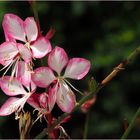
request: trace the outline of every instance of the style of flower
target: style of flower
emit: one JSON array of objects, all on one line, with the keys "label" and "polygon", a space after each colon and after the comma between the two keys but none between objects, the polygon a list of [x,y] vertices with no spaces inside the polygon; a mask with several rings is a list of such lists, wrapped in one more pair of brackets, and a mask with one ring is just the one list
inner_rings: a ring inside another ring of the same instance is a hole
[{"label": "style of flower", "polygon": [[[10,80],[10,76],[5,76],[5,77],[0,79],[0,85],[2,90],[6,95],[11,96],[1,107],[0,110],[0,116],[6,116],[12,114],[14,112],[18,113],[17,114],[17,116],[19,112],[23,109],[24,105],[28,99],[35,91],[36,87],[34,83],[32,81],[31,83],[31,87],[25,90],[25,89],[22,85],[18,80],[19,79],[13,78],[13,80],[12,81],[8,81]],[[18,95],[19,96],[20,94],[21,98],[19,97],[14,97],[16,96]]]},{"label": "style of flower", "polygon": [[[42,67],[35,69],[33,74],[32,75],[32,79],[34,83],[38,86],[43,88],[48,87],[52,82],[53,84],[53,90],[51,91],[54,96],[56,96],[56,102],[60,108],[63,112],[68,112],[68,113],[72,111],[75,105],[76,101],[75,96],[73,92],[68,85],[69,84],[72,88],[73,86],[65,79],[68,78],[78,80],[82,79],[88,72],[90,68],[90,62],[87,60],[83,58],[73,58],[69,60],[68,61],[68,57],[66,53],[63,48],[57,47],[53,50],[52,50],[48,57],[48,66],[50,67]],[[61,74],[65,66],[65,72],[63,76]],[[56,77],[53,72],[54,70],[57,74],[57,76]]]}]

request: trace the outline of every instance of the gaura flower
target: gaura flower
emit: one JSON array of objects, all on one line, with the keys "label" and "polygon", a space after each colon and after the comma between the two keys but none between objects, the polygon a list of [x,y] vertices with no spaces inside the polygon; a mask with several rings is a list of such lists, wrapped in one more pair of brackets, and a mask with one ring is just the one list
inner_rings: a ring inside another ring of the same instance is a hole
[{"label": "gaura flower", "polygon": [[[36,87],[34,83],[32,81],[31,83],[31,87],[25,90],[25,89],[19,81],[15,78],[13,78],[13,79],[10,83],[10,80],[9,82],[10,76],[5,76],[5,77],[0,79],[0,84],[2,91],[7,95],[11,97],[9,98],[8,99],[8,100],[4,103],[0,109],[0,116],[6,116],[12,114],[14,112],[18,113],[19,112],[23,109],[24,105],[28,99],[35,91]],[[16,96],[18,95],[19,96],[20,94],[21,98],[19,97],[14,97]]]},{"label": "gaura flower", "polygon": [[[55,104],[56,98],[55,93],[51,92],[50,91],[54,89],[53,88],[49,88],[49,91],[48,95],[46,92],[39,94],[35,94],[37,93],[32,94],[28,100],[27,99],[27,103],[31,105],[31,106],[36,109],[33,111],[37,110],[38,112],[38,116],[36,120],[35,119],[34,124],[38,119],[42,119],[43,116],[44,118],[44,119],[48,121],[46,117],[49,113],[50,114]],[[66,123],[71,117],[70,115],[64,119],[56,126],[55,125],[55,130],[58,130],[63,127],[60,125],[63,123]],[[52,117],[51,120],[52,122],[50,123],[52,123],[57,119],[51,116]]]},{"label": "gaura flower", "polygon": [[[23,85],[28,86],[29,86],[30,82],[31,82],[32,62],[32,58],[41,58],[48,54],[51,50],[51,45],[49,41],[49,36],[51,36],[51,33],[48,34],[47,37],[43,37],[43,36],[38,38],[38,31],[36,23],[33,17],[29,17],[24,21],[20,18],[17,16],[13,14],[6,14],[4,17],[2,25],[4,30],[6,41],[0,45],[0,62],[4,67],[2,70],[6,68],[6,70],[4,74],[3,75],[7,74],[6,73],[11,67],[11,65],[13,69],[12,70],[11,78],[10,81],[13,77],[13,76],[17,77]],[[17,41],[20,41],[20,43],[15,42]]]},{"label": "gaura flower", "polygon": [[[56,98],[57,97],[53,95],[56,95],[51,92],[50,92],[49,93],[48,95],[45,91],[44,93],[38,94],[35,93],[30,96],[30,97],[27,101],[28,105],[29,104],[38,111],[38,118],[35,120],[39,120],[38,119],[43,117],[46,118],[46,115],[50,113],[52,110],[55,104]],[[50,91],[52,89],[48,90]]]},{"label": "gaura flower", "polygon": [[[33,74],[32,75],[32,79],[34,83],[38,86],[43,88],[47,87],[52,83],[54,83],[54,86],[52,91],[50,92],[53,92],[54,96],[56,96],[56,102],[63,112],[70,112],[72,111],[74,107],[76,102],[74,93],[73,92],[68,85],[69,84],[72,88],[73,86],[65,79],[68,78],[78,80],[82,79],[88,72],[90,68],[90,62],[87,60],[83,58],[73,58],[69,60],[68,61],[68,57],[66,53],[63,48],[57,47],[49,54],[48,59],[48,63],[49,67],[42,67],[35,69]],[[65,67],[65,71],[64,75],[61,75],[62,71]],[[53,71],[57,72],[57,76],[55,76]]]},{"label": "gaura flower", "polygon": [[29,85],[31,81],[31,71],[30,64],[32,60],[31,54],[28,48],[24,47],[24,45],[19,43],[13,42],[5,42],[0,45],[0,64],[1,64],[5,67],[0,70],[6,69],[6,70],[3,75],[3,77],[12,66],[13,70],[12,68],[11,79],[15,76],[20,80],[20,82],[26,86],[30,86]]},{"label": "gaura flower", "polygon": [[20,41],[24,43],[24,47],[28,48],[29,49],[31,53],[33,58],[41,58],[48,54],[51,50],[51,45],[48,39],[44,37],[43,36],[38,38],[38,31],[36,23],[33,17],[29,17],[24,20],[26,21],[24,21],[19,17],[13,14],[5,14],[2,24],[4,30],[6,41],[16,41],[16,40]]}]

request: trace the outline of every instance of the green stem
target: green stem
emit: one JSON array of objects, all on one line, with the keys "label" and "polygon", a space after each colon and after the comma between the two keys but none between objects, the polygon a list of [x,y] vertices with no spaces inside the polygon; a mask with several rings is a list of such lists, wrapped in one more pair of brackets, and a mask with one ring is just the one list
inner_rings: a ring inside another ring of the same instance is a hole
[{"label": "green stem", "polygon": [[39,34],[41,33],[40,30],[40,25],[38,13],[37,9],[37,5],[35,0],[33,0],[32,2],[31,0],[31,5],[35,19],[37,23],[38,28],[39,32],[38,30]]},{"label": "green stem", "polygon": [[90,110],[88,110],[88,112],[86,114],[86,118],[85,122],[84,131],[83,139],[87,139],[88,133],[89,121],[90,114]]},{"label": "green stem", "polygon": [[[53,131],[54,128],[61,123],[61,121],[71,114],[72,113],[78,110],[81,106],[81,105],[90,99],[96,94],[107,84],[115,77],[118,73],[119,72],[123,69],[124,69],[126,65],[130,63],[140,52],[140,46],[134,50],[127,58],[123,61],[114,69],[113,70],[101,83],[101,84],[98,85],[95,91],[90,93],[86,96],[81,99],[77,104],[71,113],[65,113],[63,114],[59,117],[58,118],[55,122],[54,120],[54,123],[50,126],[48,131]],[[38,137],[41,138],[43,137]],[[42,131],[41,133],[43,133]]]},{"label": "green stem", "polygon": [[[37,8],[37,4],[36,0],[32,0],[30,3],[32,9],[36,22],[38,29],[38,37],[42,36],[40,24],[38,12]],[[44,58],[40,59],[41,63],[42,67],[43,66],[47,63],[44,63],[43,59]],[[45,62],[46,62],[46,61],[45,60]]]},{"label": "green stem", "polygon": [[43,138],[47,135],[47,129],[45,128],[42,132],[37,135],[34,139],[38,139]]},{"label": "green stem", "polygon": [[128,136],[133,128],[135,124],[136,120],[140,114],[140,107],[139,107],[134,116],[131,122],[126,130],[122,136],[121,139],[125,139],[129,137]]}]

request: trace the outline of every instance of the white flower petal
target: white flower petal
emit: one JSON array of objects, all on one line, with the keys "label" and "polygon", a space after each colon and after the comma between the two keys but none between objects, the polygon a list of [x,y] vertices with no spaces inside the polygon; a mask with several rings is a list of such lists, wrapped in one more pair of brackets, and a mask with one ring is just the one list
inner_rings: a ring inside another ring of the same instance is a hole
[{"label": "white flower petal", "polygon": [[64,77],[75,79],[79,80],[83,78],[88,72],[90,68],[90,61],[87,60],[83,58],[73,58],[70,60],[69,61],[65,71]]},{"label": "white flower petal", "polygon": [[33,57],[37,58],[41,58],[47,55],[51,50],[51,45],[49,41],[50,40],[45,39],[45,37],[41,37],[38,39],[30,46],[32,50],[33,56]]},{"label": "white flower petal", "polygon": [[0,45],[0,63],[5,66],[6,65],[12,62],[14,58],[18,53],[19,52],[17,48],[15,43],[11,42],[4,42],[4,43]]},{"label": "white flower petal", "polygon": [[31,82],[31,72],[29,68],[28,64],[23,61],[19,61],[18,64],[16,76],[20,83],[21,82],[25,87],[29,87],[29,86]]},{"label": "white flower petal", "polygon": [[25,19],[27,20],[24,21],[24,26],[27,37],[28,42],[30,42],[36,40],[38,33],[38,31],[36,23],[33,17],[29,17]]},{"label": "white flower petal", "polygon": [[49,67],[58,73],[59,76],[62,70],[66,65],[68,61],[68,57],[65,51],[63,51],[65,50],[59,47],[57,47],[52,51],[51,52],[49,55],[48,59],[48,63]]},{"label": "white flower petal", "polygon": [[56,79],[52,71],[49,67],[40,67],[36,69],[35,69],[33,74],[32,75],[32,79],[35,84],[40,87],[44,87],[43,88],[48,86],[50,84]]},{"label": "white flower petal", "polygon": [[17,110],[20,106],[21,102],[20,103],[20,98],[12,97],[10,97],[2,106],[0,109],[0,116],[6,116],[11,114]]},{"label": "white flower petal", "polygon": [[6,14],[4,17],[2,25],[3,25],[3,28],[6,35],[8,38],[8,36],[15,39],[20,40],[25,42],[25,34],[23,24],[23,20],[17,16],[13,14]]},{"label": "white flower petal", "polygon": [[70,89],[66,83],[62,82],[58,83],[60,84],[60,87],[59,88],[56,97],[57,95],[56,101],[58,105],[63,112],[70,113],[73,109],[74,108],[76,103],[75,96],[71,89]]},{"label": "white flower petal", "polygon": [[6,95],[13,96],[23,94],[27,94],[27,93],[24,89],[21,83],[15,78],[12,79],[12,81],[10,81],[10,76],[4,76],[4,78],[1,78],[0,81],[0,85],[2,90]]}]

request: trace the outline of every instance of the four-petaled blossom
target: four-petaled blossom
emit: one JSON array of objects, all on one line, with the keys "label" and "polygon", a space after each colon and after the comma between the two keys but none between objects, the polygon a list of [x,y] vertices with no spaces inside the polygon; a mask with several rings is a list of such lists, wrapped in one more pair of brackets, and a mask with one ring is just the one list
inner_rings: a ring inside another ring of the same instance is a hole
[{"label": "four-petaled blossom", "polygon": [[43,57],[51,51],[51,45],[49,41],[44,37],[43,36],[38,38],[38,31],[36,23],[33,17],[29,17],[24,20],[26,21],[24,21],[20,18],[17,16],[13,14],[6,14],[4,17],[2,25],[4,30],[6,41],[14,41],[16,40],[21,41],[23,42],[25,47],[29,49],[31,53],[33,58],[41,58]]},{"label": "four-petaled blossom", "polygon": [[[0,109],[0,116],[6,116],[12,114],[13,112],[17,112],[17,113],[21,111],[23,109],[24,105],[28,99],[35,91],[36,87],[34,83],[32,82],[31,81],[31,86],[30,88],[25,90],[25,89],[19,81],[15,78],[14,77],[12,81],[9,81],[10,77],[11,76],[5,76],[5,77],[0,79],[0,85],[2,90],[6,95],[11,96],[2,106]],[[17,97],[14,97],[18,95],[19,95],[21,96],[21,98]]]},{"label": "four-petaled blossom", "polygon": [[[73,58],[69,60],[68,61],[68,57],[66,53],[63,48],[57,47],[53,50],[52,50],[48,57],[48,63],[49,67],[42,67],[35,69],[33,74],[32,75],[32,79],[34,83],[38,86],[43,88],[48,87],[52,82],[54,85],[53,90],[51,91],[54,96],[56,96],[56,102],[63,112],[68,112],[68,113],[72,111],[74,107],[76,102],[74,93],[72,91],[68,85],[67,84],[67,83],[71,85],[66,79],[67,78],[78,80],[82,79],[88,72],[90,68],[90,62],[87,60],[83,58]],[[66,67],[64,75],[62,77],[61,73],[64,68],[65,67]],[[57,74],[57,76],[56,77],[53,72],[54,70]]]}]

